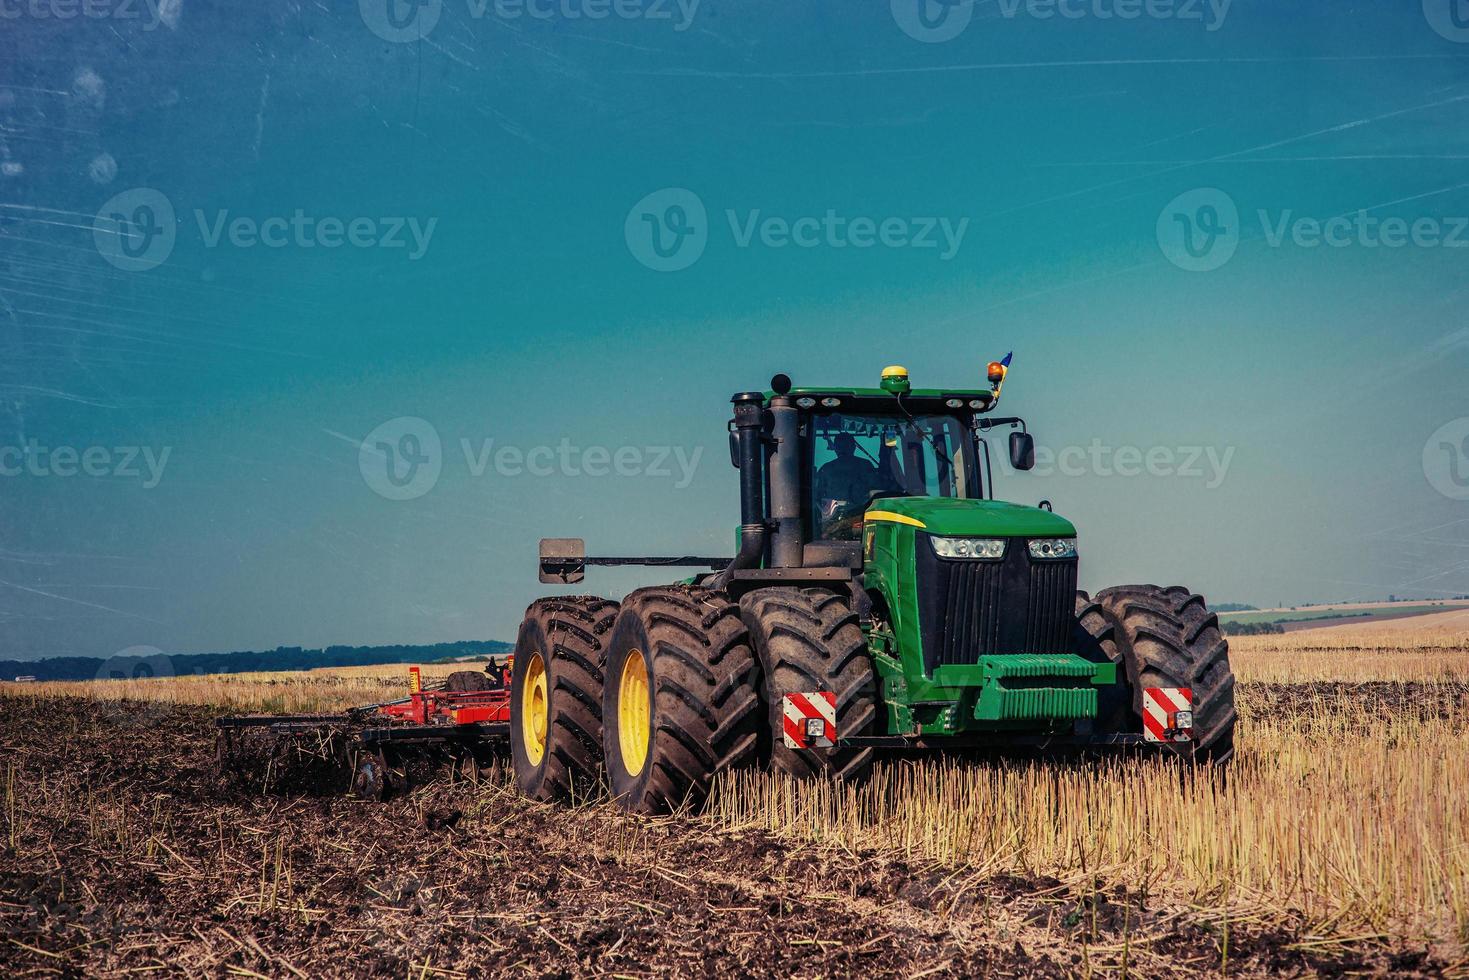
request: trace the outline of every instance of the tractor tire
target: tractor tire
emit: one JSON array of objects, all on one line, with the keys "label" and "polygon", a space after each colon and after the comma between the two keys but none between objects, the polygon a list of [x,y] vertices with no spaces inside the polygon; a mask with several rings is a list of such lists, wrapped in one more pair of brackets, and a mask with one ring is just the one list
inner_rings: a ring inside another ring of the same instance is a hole
[{"label": "tractor tire", "polygon": [[1077,654],[1094,663],[1111,663],[1117,666],[1117,684],[1098,691],[1098,711],[1094,727],[1101,733],[1138,733],[1142,731],[1141,718],[1133,713],[1133,687],[1129,680],[1124,654],[1118,642],[1119,626],[1116,620],[1083,590],[1076,593],[1073,632]]},{"label": "tractor tire", "polygon": [[870,747],[797,750],[786,746],[783,738],[784,696],[793,693],[830,691],[836,694],[836,725],[838,738],[874,734],[879,720],[876,673],[858,618],[843,596],[821,590],[777,587],[754,590],[741,599],[741,614],[761,661],[767,717],[762,736],[762,755],[774,770],[801,778],[832,777],[845,782],[866,778],[872,767],[876,750]]},{"label": "tractor tire", "polygon": [[1195,739],[1190,743],[1170,744],[1174,752],[1200,762],[1227,763],[1233,755],[1237,716],[1234,701],[1235,680],[1228,658],[1228,644],[1219,629],[1217,617],[1207,609],[1204,599],[1186,588],[1134,585],[1103,589],[1095,600],[1117,625],[1115,640],[1122,653],[1131,694],[1131,712],[1141,723],[1143,689],[1153,687],[1184,687],[1192,689]]},{"label": "tractor tire", "polygon": [[463,693],[487,691],[494,689],[491,679],[485,673],[476,671],[455,671],[446,678],[444,691],[452,693]]},{"label": "tractor tire", "polygon": [[594,595],[538,599],[528,609],[517,639],[512,677],[510,721],[512,764],[521,793],[540,802],[585,799],[594,793],[601,777],[603,664],[605,643],[617,615],[618,604]]},{"label": "tractor tire", "polygon": [[735,605],[722,593],[690,585],[641,589],[626,597],[607,646],[606,679],[602,708],[607,776],[613,797],[621,808],[637,814],[660,814],[703,805],[716,773],[754,761],[761,720],[758,665]]}]

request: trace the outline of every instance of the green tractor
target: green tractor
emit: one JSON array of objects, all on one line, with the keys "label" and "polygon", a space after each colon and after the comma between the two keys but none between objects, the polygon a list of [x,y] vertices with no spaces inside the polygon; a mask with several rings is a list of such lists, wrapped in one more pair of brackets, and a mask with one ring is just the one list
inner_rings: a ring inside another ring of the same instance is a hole
[{"label": "green tractor", "polygon": [[544,598],[530,605],[518,636],[512,675],[511,742],[518,787],[537,800],[586,798],[603,779],[624,809],[655,814],[701,803],[717,773],[756,764],[801,777],[862,778],[880,752],[988,747],[1039,750],[1133,747],[1221,765],[1231,757],[1236,716],[1227,644],[1202,598],[1186,589],[1139,585],[1106,589],[1093,597],[1077,590],[1077,530],[1046,503],[1032,507],[994,500],[988,434],[1007,430],[1010,464],[1018,471],[1034,467],[1034,443],[1022,419],[993,417],[1011,359],[989,364],[987,389],[913,389],[904,368],[887,368],[878,388],[798,388],[778,374],[767,391],[734,395],[729,448],[740,478],[741,517],[735,557],[588,557],[580,539],[546,539],[541,542],[540,581],[567,584],[583,582],[587,565],[682,566],[709,570],[677,584],[635,590],[619,604],[593,595]]}]

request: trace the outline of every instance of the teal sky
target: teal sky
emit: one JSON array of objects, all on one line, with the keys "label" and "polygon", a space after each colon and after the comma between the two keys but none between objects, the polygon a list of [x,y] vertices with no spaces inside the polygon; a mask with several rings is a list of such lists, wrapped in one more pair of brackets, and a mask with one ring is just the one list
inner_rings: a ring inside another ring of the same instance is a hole
[{"label": "teal sky", "polygon": [[[14,467],[0,478],[0,657],[109,654],[139,644],[172,652],[510,637],[534,596],[537,538],[580,535],[601,553],[729,552],[738,493],[723,438],[729,396],[783,371],[805,384],[874,384],[883,365],[904,363],[918,385],[978,385],[986,360],[1016,351],[1003,408],[1026,417],[1042,446],[1080,466],[1002,477],[1001,495],[1029,504],[1045,497],[1080,527],[1084,588],[1139,580],[1187,584],[1216,601],[1281,602],[1469,593],[1469,302],[1469,5],[1237,1],[1226,6],[1087,0],[1066,17],[1010,0],[925,8],[942,41],[924,41],[913,3],[622,2],[634,16],[582,17],[598,0],[558,0],[545,17],[444,0],[409,41],[385,39],[379,0],[239,5],[171,0],[139,18],[0,17],[0,450],[68,447],[98,475]],[[421,434],[424,419],[442,444],[432,487],[405,500],[359,445],[372,432]],[[161,198],[173,212],[172,246],[146,269],[116,247],[154,241],[107,218]],[[677,271],[659,271],[644,230],[692,199],[705,211]],[[212,229],[297,215],[312,232],[271,247]],[[783,246],[779,224],[832,213],[843,232]],[[936,246],[854,245],[853,218]],[[365,242],[401,226],[402,247],[322,246],[357,218]],[[658,575],[595,573],[588,586],[616,595]],[[1158,460],[1153,473],[1118,475],[1118,446]],[[506,446],[553,464],[539,476],[494,455]],[[617,467],[582,464],[586,447],[628,448]],[[1334,244],[1311,245],[1314,225],[1340,216]]]}]

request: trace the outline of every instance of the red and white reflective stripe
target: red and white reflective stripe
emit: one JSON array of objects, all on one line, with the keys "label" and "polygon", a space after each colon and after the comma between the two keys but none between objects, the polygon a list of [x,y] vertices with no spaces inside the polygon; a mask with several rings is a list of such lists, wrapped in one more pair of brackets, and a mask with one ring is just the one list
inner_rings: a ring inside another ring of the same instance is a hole
[{"label": "red and white reflective stripe", "polygon": [[1151,742],[1183,742],[1192,740],[1192,723],[1182,728],[1177,723],[1177,712],[1192,712],[1192,691],[1188,688],[1145,688],[1143,694],[1143,723],[1145,739]]},{"label": "red and white reflective stripe", "polygon": [[[836,741],[836,712],[834,692],[825,691],[787,694],[783,699],[783,740],[787,747],[800,749],[830,747],[834,746]],[[812,719],[819,719],[822,734],[818,736],[811,734],[807,723]]]}]

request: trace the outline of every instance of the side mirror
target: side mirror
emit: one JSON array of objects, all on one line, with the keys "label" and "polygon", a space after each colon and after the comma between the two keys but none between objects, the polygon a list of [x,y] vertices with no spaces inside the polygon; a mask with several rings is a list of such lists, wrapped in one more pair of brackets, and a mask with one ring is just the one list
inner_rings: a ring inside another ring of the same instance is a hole
[{"label": "side mirror", "polygon": [[1029,471],[1035,467],[1035,445],[1033,437],[1028,432],[1012,432],[1009,438],[1009,454],[1012,467],[1018,471]]},{"label": "side mirror", "polygon": [[582,539],[543,538],[540,542],[539,557],[539,579],[541,583],[572,584],[583,582],[585,576],[585,545]]}]

